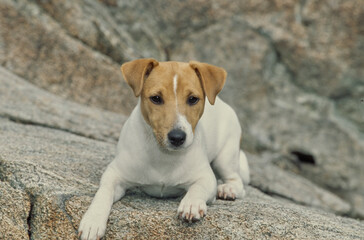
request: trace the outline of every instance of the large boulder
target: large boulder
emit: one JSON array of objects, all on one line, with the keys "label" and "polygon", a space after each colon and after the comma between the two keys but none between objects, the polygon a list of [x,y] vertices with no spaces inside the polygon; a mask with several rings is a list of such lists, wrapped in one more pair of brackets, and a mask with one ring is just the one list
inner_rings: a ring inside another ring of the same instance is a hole
[{"label": "large boulder", "polygon": [[85,0],[67,1],[20,1],[0,0],[0,64],[11,71],[46,90],[77,102],[128,115],[137,101],[122,79],[119,67],[122,62],[141,57],[153,57],[159,60],[176,60],[187,61],[194,59],[222,66],[229,72],[228,80],[221,96],[237,110],[244,131],[243,148],[251,153],[276,152],[282,156],[273,162],[280,167],[298,173],[350,202],[354,208],[353,216],[364,217],[364,163],[362,159],[364,152],[364,109],[362,101],[364,94],[363,50],[364,36],[363,26],[364,2],[356,0],[316,0],[298,1],[292,0],[258,1],[195,1],[191,0],[174,2],[137,0],[132,2],[108,0],[102,1]]},{"label": "large boulder", "polygon": [[258,156],[249,154],[248,156],[251,175],[251,185],[259,189],[270,196],[281,198],[295,202],[304,205],[322,209],[341,215],[349,215],[351,212],[351,208],[349,204],[330,192],[319,187],[307,179],[293,173],[285,171],[276,166],[272,163],[276,156],[267,153]]},{"label": "large boulder", "polygon": [[[63,100],[32,85],[5,70],[0,68],[0,81],[2,88],[0,106],[0,190],[1,197],[0,220],[0,237],[9,239],[77,239],[77,230],[80,220],[90,203],[97,189],[100,178],[108,163],[113,159],[116,144],[114,135],[99,135],[95,133],[120,132],[124,117]],[[269,169],[271,157],[248,155],[252,165],[252,183],[256,188],[247,185],[247,194],[245,198],[234,202],[218,200],[209,207],[207,217],[200,222],[193,224],[184,223],[177,219],[176,211],[180,199],[158,199],[147,196],[137,189],[127,192],[126,196],[113,206],[109,220],[105,239],[142,238],[211,238],[224,239],[228,238],[249,239],[275,238],[284,239],[298,238],[303,239],[321,238],[326,239],[359,239],[364,233],[364,223],[356,220],[337,216],[327,211],[346,215],[348,205],[335,196],[294,174],[284,172],[276,167]],[[105,123],[102,119],[94,116],[105,115]],[[29,107],[33,104],[37,106],[42,101],[42,107]],[[299,195],[299,189],[303,189],[303,194]],[[84,120],[86,127],[79,124]],[[291,183],[295,185],[291,187],[286,183]],[[13,94],[6,94],[6,89]],[[6,107],[8,103],[13,110]],[[13,98],[14,93],[19,97]],[[116,127],[118,120],[120,125]]]},{"label": "large boulder", "polygon": [[[82,216],[88,207],[97,188],[98,182],[103,171],[112,158],[113,154],[114,144],[89,139],[61,131],[37,126],[20,124],[0,119],[0,144],[1,162],[0,172],[1,180],[7,182],[15,189],[21,189],[29,195],[32,207],[30,212],[17,216],[23,224],[23,234],[26,218],[29,223],[29,236],[33,239],[46,239],[59,238],[76,239],[78,225]],[[284,239],[298,238],[305,239],[319,238],[340,239],[359,239],[364,233],[364,224],[355,220],[336,216],[322,211],[293,204],[283,200],[276,200],[251,187],[247,187],[247,195],[244,199],[233,202],[218,200],[208,208],[208,216],[202,221],[192,225],[184,223],[177,219],[176,210],[180,199],[157,199],[149,197],[135,190],[128,193],[127,196],[113,206],[108,225],[106,239],[135,238],[158,238],[162,236],[166,238],[201,238],[212,237],[220,239],[225,238],[251,239],[270,237]],[[29,203],[25,197],[23,205],[27,206],[29,211]],[[6,230],[2,228],[0,232]]]},{"label": "large boulder", "polygon": [[116,142],[119,136],[120,128],[127,118],[124,115],[92,108],[75,103],[70,101],[66,101],[60,97],[38,88],[7,70],[0,66],[0,117],[8,118],[13,121],[25,124],[37,125],[65,131],[90,138],[106,141]]},{"label": "large boulder", "polygon": [[[27,79],[31,82],[51,92],[80,103],[122,113],[129,113],[136,102],[126,83],[122,79],[120,65],[107,56],[93,49],[93,45],[88,45],[73,36],[63,29],[61,25],[47,14],[34,2],[20,0],[22,1],[0,0],[0,64],[13,72]],[[141,55],[126,55],[124,59],[134,58]],[[85,28],[84,32],[92,32],[92,30]],[[77,7],[72,10],[77,12]],[[67,1],[71,5],[73,1]],[[96,22],[93,27],[97,28]]]},{"label": "large boulder", "polygon": [[[363,30],[364,2],[360,1],[272,1],[242,1],[227,3],[221,11],[225,13],[231,13],[208,27],[190,34],[172,50],[171,58],[183,61],[194,59],[205,61],[224,67],[229,73],[227,83],[222,93],[223,98],[237,109],[244,133],[242,147],[251,152],[275,151],[284,156],[275,163],[282,167],[298,173],[350,201],[354,207],[353,215],[364,217],[364,161],[362,161],[364,154],[364,105],[360,102],[364,92],[363,54],[357,54],[363,50],[364,34]],[[217,6],[211,5],[211,9]]]},{"label": "large boulder", "polygon": [[195,1],[191,0],[174,2],[137,0],[131,1],[100,0],[50,1],[0,0],[0,111],[0,239],[25,239],[76,238],[78,223],[96,191],[101,174],[114,155],[114,149],[122,125],[137,101],[123,80],[119,67],[122,62],[141,57],[153,57],[159,60],[200,60],[224,67],[228,72],[228,81],[221,95],[237,112],[243,129],[243,149],[255,155],[249,155],[252,182],[245,199],[234,202],[218,201],[209,208],[209,215],[204,221],[191,226],[178,221],[175,216],[178,199],[159,200],[151,198],[136,190],[131,192],[113,207],[108,227],[107,238],[156,237],[176,238],[180,237],[199,238],[209,236],[220,238],[298,238],[359,239],[364,235],[362,222],[339,217],[332,214],[364,218],[364,102],[364,54],[364,2],[355,0],[319,0]]}]

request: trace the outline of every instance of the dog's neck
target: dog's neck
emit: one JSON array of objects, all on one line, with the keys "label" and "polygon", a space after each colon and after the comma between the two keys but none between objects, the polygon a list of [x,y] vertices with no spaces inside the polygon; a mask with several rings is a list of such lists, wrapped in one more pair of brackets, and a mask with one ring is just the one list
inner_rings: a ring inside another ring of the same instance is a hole
[{"label": "dog's neck", "polygon": [[139,125],[142,126],[142,130],[143,134],[146,138],[148,141],[152,141],[156,144],[157,144],[156,140],[154,136],[152,127],[148,124],[143,116],[141,109],[141,101],[140,96],[136,107],[137,111],[137,120]]}]

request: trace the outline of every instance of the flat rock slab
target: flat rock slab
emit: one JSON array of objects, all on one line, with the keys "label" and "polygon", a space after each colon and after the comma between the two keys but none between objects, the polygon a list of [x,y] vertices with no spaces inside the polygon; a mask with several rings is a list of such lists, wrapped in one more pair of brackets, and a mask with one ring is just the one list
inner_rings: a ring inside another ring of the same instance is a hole
[{"label": "flat rock slab", "polygon": [[[0,105],[0,115],[12,121],[28,125],[34,125],[68,132],[89,138],[110,142],[116,142],[123,123],[126,121],[126,116],[78,104],[61,98],[35,86],[5,69],[0,67]],[[282,197],[301,204],[320,208],[340,214],[347,214],[350,210],[350,206],[344,201],[327,191],[319,187],[307,180],[294,174],[285,172],[271,164],[267,164],[263,158],[252,155],[248,156],[252,170],[252,185],[269,194]],[[56,152],[49,152],[55,156],[61,155],[61,159],[64,151],[70,153],[68,146],[66,149],[60,149]],[[34,143],[38,143],[39,140],[33,140],[36,138],[43,138],[34,132],[34,137],[28,136],[27,141]],[[39,143],[28,149],[31,151],[37,151],[40,153],[43,151]],[[12,147],[19,145],[19,140],[14,140]],[[48,165],[48,159],[43,160],[44,165]],[[71,151],[77,152],[79,145]],[[30,168],[33,164],[26,164],[26,168]],[[12,134],[17,134],[14,128]],[[4,154],[9,150],[4,150]],[[11,145],[8,149],[12,149]],[[61,146],[62,144],[56,143]]]},{"label": "flat rock slab", "polygon": [[[88,207],[97,188],[98,182],[103,171],[114,155],[114,144],[94,140],[57,130],[36,126],[19,124],[0,118],[0,177],[2,181],[6,181],[14,188],[21,189],[30,196],[31,210],[29,214],[19,215],[23,222],[27,219],[30,225],[29,233],[32,239],[76,239],[78,225],[82,216]],[[244,199],[233,202],[218,200],[208,208],[208,215],[204,220],[195,224],[184,223],[177,219],[176,212],[180,199],[158,199],[149,197],[138,191],[129,192],[126,197],[114,205],[109,220],[106,239],[137,238],[186,238],[199,239],[203,238],[226,239],[261,239],[268,238],[290,239],[294,238],[307,239],[319,238],[324,239],[360,239],[364,234],[364,226],[362,222],[337,216],[318,210],[289,203],[285,201],[274,199],[256,189],[247,187],[247,195]],[[0,233],[4,235],[2,227]],[[28,200],[24,200],[26,205]]]},{"label": "flat rock slab", "polygon": [[0,118],[0,179],[8,182],[14,187],[27,190],[28,193],[35,196],[50,192],[66,194],[69,193],[88,193],[91,189],[96,189],[102,173],[108,164],[113,158],[115,150],[115,144],[98,141],[61,131],[37,126],[19,124]]},{"label": "flat rock slab", "polygon": [[[290,158],[284,159],[279,165],[303,176],[313,182],[339,195],[351,204],[353,215],[364,219],[364,160],[364,109],[361,100],[364,95],[364,54],[363,27],[364,1],[327,0],[319,1],[278,0],[272,1],[230,1],[226,0],[202,1],[185,0],[171,3],[161,0],[118,1],[114,0],[52,1],[0,0],[0,65],[44,89],[77,102],[126,114],[130,113],[137,100],[122,79],[120,64],[129,60],[144,57],[153,57],[159,60],[173,60],[188,61],[196,59],[223,67],[228,71],[228,80],[221,95],[237,112],[244,131],[243,147],[252,152],[274,151],[284,155],[296,152],[307,153],[312,157],[312,164],[306,164],[298,159],[299,168],[292,167]],[[80,133],[86,131],[89,136],[105,139],[114,133],[91,131],[81,127],[88,127],[87,117],[78,123],[78,128],[65,127],[60,117],[56,122],[52,115],[48,115],[46,125],[51,120],[64,130]],[[24,114],[10,105],[8,111],[15,110],[19,116]],[[22,95],[16,94],[12,98],[27,98]],[[77,107],[70,114],[77,113]],[[41,102],[34,105],[40,108]]]},{"label": "flat rock slab", "polygon": [[[114,205],[110,216],[107,230],[106,239],[316,239],[360,239],[364,233],[364,224],[357,221],[336,216],[304,207],[279,201],[265,195],[256,189],[247,187],[247,195],[243,200],[229,201],[218,200],[209,207],[206,218],[198,223],[185,223],[177,219],[176,211],[180,199],[157,199],[148,197],[141,193],[130,193]],[[77,228],[80,218],[80,214],[85,212],[90,203],[92,197],[71,197],[66,203],[66,211],[75,221]]]},{"label": "flat rock slab", "polygon": [[2,67],[0,67],[0,116],[4,117],[16,122],[27,124],[38,125],[46,127],[58,129],[90,138],[106,141],[113,142],[117,141],[122,125],[127,120],[126,116],[90,107],[72,102],[50,93],[33,85]]},{"label": "flat rock slab", "polygon": [[248,154],[247,155],[249,162],[251,174],[251,185],[272,196],[284,198],[293,202],[308,206],[319,208],[341,215],[346,215],[350,214],[351,208],[349,204],[334,194],[314,184],[307,179],[293,173],[285,171],[273,164],[272,161],[276,156],[267,153],[260,156]]}]

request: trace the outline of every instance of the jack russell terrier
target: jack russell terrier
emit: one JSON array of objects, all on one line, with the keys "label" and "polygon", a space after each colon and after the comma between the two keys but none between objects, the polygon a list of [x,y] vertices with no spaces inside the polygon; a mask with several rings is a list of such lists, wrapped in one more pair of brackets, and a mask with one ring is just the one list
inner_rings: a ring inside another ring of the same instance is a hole
[{"label": "jack russell terrier", "polygon": [[175,197],[186,193],[181,201],[177,211],[180,218],[186,221],[197,221],[205,216],[207,209],[206,204],[214,201],[216,196],[221,199],[230,200],[243,197],[245,193],[243,185],[249,183],[249,167],[244,153],[240,150],[241,128],[236,114],[232,108],[216,96],[223,87],[227,75],[224,69],[211,65],[194,61],[188,63],[178,62],[159,62],[153,59],[140,59],[123,64],[121,68],[124,78],[140,100],[123,127],[118,141],[116,157],[108,166],[101,179],[100,186],[89,208],[83,217],[78,230],[81,239],[99,239],[104,236],[108,217],[113,203],[123,197],[127,189],[138,186],[149,195],[156,197]]}]

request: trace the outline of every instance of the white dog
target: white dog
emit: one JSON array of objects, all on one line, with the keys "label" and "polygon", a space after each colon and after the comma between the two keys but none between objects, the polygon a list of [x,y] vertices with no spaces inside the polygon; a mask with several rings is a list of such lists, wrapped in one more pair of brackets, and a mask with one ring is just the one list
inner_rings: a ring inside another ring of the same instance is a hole
[{"label": "white dog", "polygon": [[240,149],[241,130],[238,119],[233,109],[217,97],[225,82],[226,74],[224,69],[204,63],[192,61],[188,63],[176,62],[158,62],[153,59],[140,59],[123,64],[121,68],[124,78],[134,91],[135,96],[139,97],[139,102],[122,129],[117,147],[117,153],[115,158],[108,166],[102,177],[99,188],[89,208],[83,217],[79,227],[79,232],[81,239],[98,239],[104,236],[108,217],[113,203],[123,197],[127,189],[139,186],[148,194],[155,197],[175,197],[186,193],[179,205],[178,212],[179,217],[186,221],[196,221],[205,216],[207,210],[206,203],[213,202],[216,196],[221,199],[232,200],[243,197],[245,193],[243,185],[249,183],[249,169],[245,155]]}]

